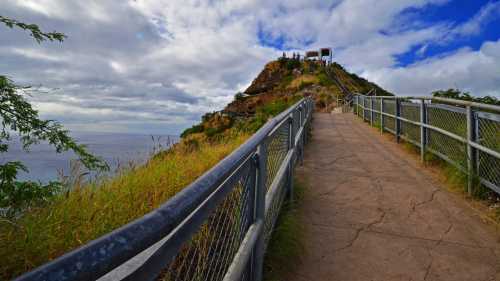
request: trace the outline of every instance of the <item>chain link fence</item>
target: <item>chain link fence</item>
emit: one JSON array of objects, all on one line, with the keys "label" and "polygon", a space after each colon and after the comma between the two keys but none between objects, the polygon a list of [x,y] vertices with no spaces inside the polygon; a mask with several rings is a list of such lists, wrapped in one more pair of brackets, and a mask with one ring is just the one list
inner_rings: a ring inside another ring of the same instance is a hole
[{"label": "chain link fence", "polygon": [[303,147],[307,140],[307,133],[310,127],[314,102],[307,97],[269,121],[255,134],[241,146],[194,182],[154,211],[126,225],[20,277],[16,280],[134,280],[197,281],[244,280],[261,281],[264,255],[282,205],[286,198],[293,196],[293,169],[303,156]]},{"label": "chain link fence", "polygon": [[468,178],[468,191],[472,193],[472,185],[476,179],[483,185],[500,194],[500,107],[492,105],[443,98],[427,97],[373,97],[361,95],[355,95],[353,105],[355,114],[372,125],[395,135],[397,140],[402,139],[415,145],[420,148],[422,161],[425,161],[425,153],[429,152],[446,161],[465,173]]}]

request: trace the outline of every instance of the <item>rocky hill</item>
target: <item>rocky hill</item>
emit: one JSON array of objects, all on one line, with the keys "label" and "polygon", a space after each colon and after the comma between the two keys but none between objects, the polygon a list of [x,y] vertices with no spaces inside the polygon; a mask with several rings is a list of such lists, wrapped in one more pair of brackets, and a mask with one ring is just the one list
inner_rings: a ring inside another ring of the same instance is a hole
[{"label": "rocky hill", "polygon": [[379,86],[345,70],[341,65],[334,63],[327,66],[317,61],[304,61],[288,58],[281,58],[267,64],[261,72],[243,93],[237,93],[234,100],[225,107],[222,111],[210,113],[203,116],[201,123],[188,129],[181,135],[183,138],[203,135],[209,138],[217,137],[225,134],[228,129],[236,128],[240,130],[255,131],[271,117],[277,114],[305,96],[312,96],[316,103],[316,110],[325,112],[329,111],[337,105],[337,101],[342,100],[347,92],[358,93],[366,93],[371,91],[378,95],[393,95]]}]

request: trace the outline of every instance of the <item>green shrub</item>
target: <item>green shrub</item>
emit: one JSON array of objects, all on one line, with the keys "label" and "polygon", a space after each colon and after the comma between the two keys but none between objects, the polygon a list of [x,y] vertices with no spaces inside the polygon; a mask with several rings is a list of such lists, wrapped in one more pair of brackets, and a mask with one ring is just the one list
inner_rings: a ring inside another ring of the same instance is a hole
[{"label": "green shrub", "polygon": [[239,92],[235,94],[234,99],[236,101],[240,101],[245,99],[245,97],[243,93],[241,92]]},{"label": "green shrub", "polygon": [[290,74],[285,76],[284,76],[281,83],[281,87],[286,87],[290,85],[294,79],[294,76]]},{"label": "green shrub", "polygon": [[243,126],[243,131],[251,133],[255,132],[266,123],[268,119],[264,114],[260,113],[258,113],[247,123]]},{"label": "green shrub", "polygon": [[277,100],[263,105],[258,111],[269,117],[274,116],[285,110],[289,107],[288,103],[283,100]]},{"label": "green shrub", "polygon": [[313,82],[309,81],[301,81],[301,82],[298,87],[298,89],[299,91],[304,89],[314,84]]},{"label": "green shrub", "polygon": [[298,59],[289,58],[283,57],[278,58],[278,60],[280,64],[280,67],[285,68],[290,71],[299,68],[301,68],[302,64]]},{"label": "green shrub", "polygon": [[288,59],[287,64],[286,62],[286,67],[288,70],[292,70],[297,69],[301,67],[301,62],[299,60],[293,59]]},{"label": "green shrub", "polygon": [[184,144],[186,152],[192,152],[198,150],[200,146],[200,142],[197,139],[193,138],[191,139],[187,139],[189,140],[184,141]]},{"label": "green shrub", "polygon": [[432,95],[435,97],[441,97],[469,101],[481,103],[491,104],[500,106],[500,100],[499,100],[495,97],[491,96],[479,97],[475,97],[471,96],[469,92],[463,92],[457,89],[450,89],[446,90],[441,90],[433,92]]},{"label": "green shrub", "polygon": [[29,181],[22,182],[16,181],[16,179],[19,169],[28,172],[27,168],[19,162],[15,161],[13,162],[8,162],[0,166],[0,209],[4,210],[2,215],[8,218],[12,218],[27,208],[36,206],[49,201],[62,190],[62,184],[58,182],[54,181],[46,185],[40,183]]},{"label": "green shrub", "polygon": [[207,137],[210,138],[214,137],[214,136],[220,132],[221,131],[217,128],[207,128],[204,132]]},{"label": "green shrub", "polygon": [[327,86],[331,86],[335,83],[326,75],[327,74],[323,72],[318,75],[319,83],[322,86],[329,87]]},{"label": "green shrub", "polygon": [[192,134],[199,133],[203,132],[204,129],[202,125],[200,124],[196,125],[193,125],[192,127],[185,130],[180,134],[181,138],[185,138],[187,136]]}]

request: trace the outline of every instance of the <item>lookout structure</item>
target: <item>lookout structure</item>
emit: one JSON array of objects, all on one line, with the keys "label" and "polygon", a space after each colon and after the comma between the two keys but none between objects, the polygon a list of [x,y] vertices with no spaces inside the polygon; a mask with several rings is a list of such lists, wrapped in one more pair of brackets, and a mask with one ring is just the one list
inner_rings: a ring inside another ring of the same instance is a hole
[{"label": "lookout structure", "polygon": [[333,52],[332,48],[321,48],[318,50],[314,50],[306,51],[305,58],[306,59],[317,59],[323,61],[326,56],[326,60],[328,63],[332,63],[333,59]]}]

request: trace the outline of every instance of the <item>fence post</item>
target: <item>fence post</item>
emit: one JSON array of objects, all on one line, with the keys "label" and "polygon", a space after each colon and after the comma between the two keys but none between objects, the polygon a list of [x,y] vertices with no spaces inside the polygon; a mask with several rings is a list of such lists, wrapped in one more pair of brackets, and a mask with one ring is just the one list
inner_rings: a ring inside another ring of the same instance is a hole
[{"label": "fence post", "polygon": [[399,144],[400,140],[401,126],[401,121],[399,120],[400,114],[400,108],[401,110],[400,104],[400,100],[397,98],[396,97],[395,104],[395,116],[396,114],[395,123],[395,130],[396,140]]},{"label": "fence post", "polygon": [[369,100],[370,100],[370,124],[373,128],[374,112],[373,110],[374,110],[373,106],[374,100],[371,96]]},{"label": "fence post", "polygon": [[473,110],[472,110],[471,106],[466,106],[467,122],[467,177],[468,181],[467,186],[468,194],[472,196],[473,189],[472,191],[473,185],[473,178],[475,173],[474,168],[475,149],[471,146],[471,142],[475,141],[475,137],[474,135],[475,131],[474,127],[475,123]]},{"label": "fence post", "polygon": [[[262,220],[260,221],[265,222],[265,199],[267,175],[267,137],[259,146],[257,149],[257,174],[255,190],[254,211],[254,221]],[[264,228],[262,228],[254,248],[252,258],[252,270],[251,274],[252,276],[251,281],[261,281],[263,273],[264,247]]]},{"label": "fence post", "polygon": [[288,151],[293,151],[293,153],[290,161],[288,165],[287,178],[288,176],[288,191],[289,201],[293,201],[294,196],[293,183],[293,171],[295,159],[296,155],[297,155],[295,147],[295,140],[296,130],[294,130],[294,122],[298,122],[293,117],[293,112],[290,116],[290,120],[289,124],[290,127],[289,132],[290,140],[288,148]]},{"label": "fence post", "polygon": [[[474,131],[473,138],[475,142],[480,142],[481,136],[480,132],[481,134],[479,123],[479,118],[475,112],[473,112],[474,118],[473,129]],[[479,176],[480,168],[479,157],[479,153],[477,149],[473,148],[473,152],[474,170],[475,171],[477,176]]]},{"label": "fence post", "polygon": [[304,120],[305,114],[305,108],[301,106],[300,109],[300,120],[298,128],[302,128],[302,135],[299,140],[299,144],[300,146],[298,150],[299,152],[300,150],[300,155],[299,161],[300,159],[300,165],[303,165],[304,151],[304,144],[305,126],[305,118]]},{"label": "fence post", "polygon": [[366,113],[365,104],[365,97],[362,97],[362,105],[363,103],[362,107],[362,111],[363,123],[366,119],[365,118],[365,111]]},{"label": "fence post", "polygon": [[356,114],[358,117],[359,119],[360,115],[360,98],[357,94],[356,99]]},{"label": "fence post", "polygon": [[353,110],[353,113],[359,117],[359,111],[358,100],[358,96],[354,96],[353,102],[353,106],[355,106],[355,110]]},{"label": "fence post", "polygon": [[384,114],[383,116],[384,110],[384,104],[383,97],[380,97],[380,130],[382,135],[384,132]]},{"label": "fence post", "polygon": [[426,136],[426,127],[425,129],[424,125],[426,122],[426,109],[425,100],[423,99],[421,100],[420,109],[420,146],[421,144],[420,152],[421,160],[424,164],[425,160],[425,156]]},{"label": "fence post", "polygon": [[312,114],[311,106],[309,101],[306,101],[306,106],[305,104],[306,109],[305,113],[304,130],[303,137],[304,145],[308,143],[308,135],[307,137],[308,131],[308,122],[307,124],[309,117],[310,119],[310,114]]}]

